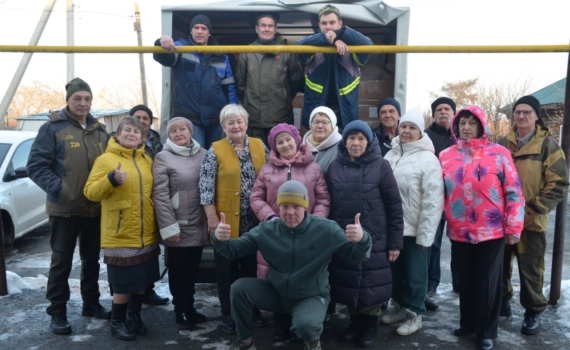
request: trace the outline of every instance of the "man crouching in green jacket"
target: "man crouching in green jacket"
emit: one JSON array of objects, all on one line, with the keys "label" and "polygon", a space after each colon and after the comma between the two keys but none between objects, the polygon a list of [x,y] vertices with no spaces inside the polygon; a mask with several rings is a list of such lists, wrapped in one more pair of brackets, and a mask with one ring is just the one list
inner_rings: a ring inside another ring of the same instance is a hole
[{"label": "man crouching in green jacket", "polygon": [[221,212],[221,221],[212,235],[212,239],[215,249],[229,260],[252,254],[259,250],[269,265],[269,275],[268,279],[246,278],[239,279],[231,286],[231,299],[232,315],[237,326],[238,337],[229,350],[255,349],[252,338],[252,307],[276,313],[288,313],[293,315],[292,330],[305,341],[306,349],[321,349],[320,338],[328,304],[330,300],[327,268],[332,254],[341,254],[353,261],[364,261],[370,257],[371,239],[368,233],[363,230],[359,222],[360,214],[355,215],[355,224],[347,225],[345,232],[333,221],[307,214],[308,200],[307,190],[303,184],[294,180],[285,182],[279,189],[277,201],[280,219],[264,222],[238,239],[230,239],[230,225],[225,223],[225,216]]}]

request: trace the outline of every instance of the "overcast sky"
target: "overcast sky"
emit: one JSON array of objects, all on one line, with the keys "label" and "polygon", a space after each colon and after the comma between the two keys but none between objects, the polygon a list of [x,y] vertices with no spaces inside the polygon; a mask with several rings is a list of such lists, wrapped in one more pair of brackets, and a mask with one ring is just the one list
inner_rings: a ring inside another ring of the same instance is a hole
[{"label": "overcast sky", "polygon": [[[408,6],[411,10],[409,45],[507,45],[568,44],[570,40],[570,0],[515,1],[508,0],[392,0],[385,2],[392,6]],[[566,76],[568,53],[542,53],[537,54],[409,54],[408,66],[407,109],[418,108],[427,109],[430,103],[428,92],[436,90],[445,82],[479,77],[483,82],[500,83],[531,79],[533,92]],[[136,33],[133,29],[134,13],[134,1],[118,0],[75,0],[75,45],[137,45]],[[76,54],[75,74],[90,83],[95,95],[105,86],[119,85],[122,81],[135,81],[139,75],[138,54]],[[27,45],[48,0],[0,0],[0,44]],[[34,54],[21,84],[37,80],[49,81],[64,88],[66,80],[66,54]],[[161,35],[160,8],[164,5],[213,2],[205,1],[139,0],[143,33],[143,44],[150,46]],[[43,45],[66,45],[66,0],[58,0],[39,43]],[[22,57],[22,53],[2,53],[0,55],[0,97],[4,94]],[[161,74],[160,65],[152,60],[152,55],[146,54],[145,59],[147,75],[158,90]]]}]

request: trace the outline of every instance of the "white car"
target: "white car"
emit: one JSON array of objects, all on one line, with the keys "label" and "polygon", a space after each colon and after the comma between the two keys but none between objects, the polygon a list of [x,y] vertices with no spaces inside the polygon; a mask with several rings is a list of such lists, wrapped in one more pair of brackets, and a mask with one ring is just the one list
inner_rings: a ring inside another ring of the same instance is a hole
[{"label": "white car", "polygon": [[15,239],[47,223],[49,218],[45,211],[46,196],[44,191],[28,178],[26,167],[29,154],[37,133],[32,132],[0,130],[0,207],[4,236],[4,242],[5,246],[11,246]]}]

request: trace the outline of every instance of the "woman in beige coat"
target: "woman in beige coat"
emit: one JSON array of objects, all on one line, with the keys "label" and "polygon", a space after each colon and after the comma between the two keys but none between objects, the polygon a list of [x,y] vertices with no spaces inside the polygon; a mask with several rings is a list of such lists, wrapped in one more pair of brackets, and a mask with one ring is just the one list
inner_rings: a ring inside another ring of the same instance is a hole
[{"label": "woman in beige coat", "polygon": [[169,279],[169,285],[173,300],[176,322],[180,330],[188,330],[192,328],[192,324],[206,322],[206,317],[195,310],[194,305],[195,284],[201,259],[203,247],[209,243],[207,231],[207,219],[203,208],[200,204],[200,195],[198,186],[200,177],[200,167],[207,152],[192,138],[193,130],[193,125],[188,119],[181,117],[175,117],[169,121],[167,129],[168,133],[168,138],[163,150],[156,155],[153,170],[154,181],[153,196],[156,216],[161,236],[161,242],[166,248],[168,257]]}]

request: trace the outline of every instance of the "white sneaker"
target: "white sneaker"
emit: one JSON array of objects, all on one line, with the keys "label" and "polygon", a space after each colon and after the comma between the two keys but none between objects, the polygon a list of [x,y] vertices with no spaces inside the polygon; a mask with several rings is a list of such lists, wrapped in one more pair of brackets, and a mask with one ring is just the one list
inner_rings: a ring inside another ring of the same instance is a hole
[{"label": "white sneaker", "polygon": [[422,328],[422,315],[417,315],[417,314],[406,309],[406,321],[396,330],[396,334],[404,336],[413,334]]},{"label": "white sneaker", "polygon": [[400,305],[393,300],[392,301],[393,307],[387,311],[387,314],[381,317],[381,322],[385,324],[391,324],[401,322],[405,320],[406,320],[406,309],[401,307]]}]

